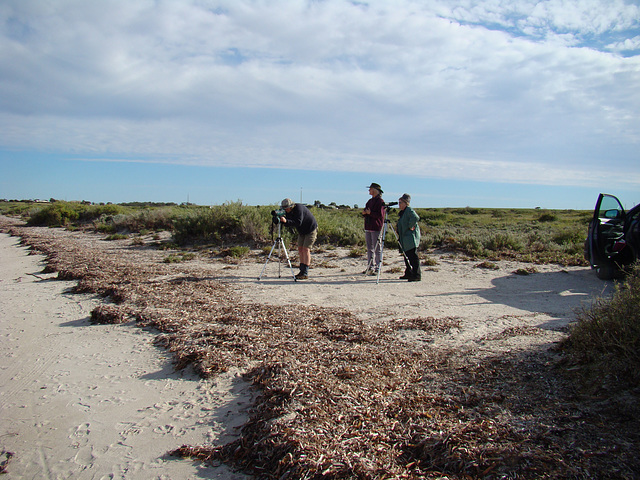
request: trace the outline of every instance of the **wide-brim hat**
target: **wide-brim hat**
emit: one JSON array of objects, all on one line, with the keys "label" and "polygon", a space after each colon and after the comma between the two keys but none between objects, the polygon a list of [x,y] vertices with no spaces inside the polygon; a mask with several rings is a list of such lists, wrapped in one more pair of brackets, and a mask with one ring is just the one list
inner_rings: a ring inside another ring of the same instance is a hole
[{"label": "wide-brim hat", "polygon": [[378,183],[371,183],[371,185],[367,188],[373,188],[377,190],[378,190],[382,195],[383,191]]}]

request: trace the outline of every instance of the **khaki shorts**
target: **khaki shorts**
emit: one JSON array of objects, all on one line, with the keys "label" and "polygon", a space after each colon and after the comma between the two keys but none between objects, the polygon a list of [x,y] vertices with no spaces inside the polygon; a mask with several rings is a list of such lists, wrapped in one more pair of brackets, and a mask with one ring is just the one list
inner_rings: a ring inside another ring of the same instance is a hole
[{"label": "khaki shorts", "polygon": [[300,247],[311,248],[312,246],[315,242],[317,238],[317,229],[312,232],[308,234],[304,235],[299,234],[297,242],[299,248]]}]

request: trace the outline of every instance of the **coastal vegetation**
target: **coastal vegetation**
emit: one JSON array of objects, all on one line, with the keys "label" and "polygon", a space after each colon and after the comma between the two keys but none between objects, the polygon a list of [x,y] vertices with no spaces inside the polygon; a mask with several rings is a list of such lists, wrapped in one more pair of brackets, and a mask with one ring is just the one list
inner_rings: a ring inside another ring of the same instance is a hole
[{"label": "coastal vegetation", "polygon": [[591,392],[604,390],[635,389],[636,393],[640,387],[640,265],[635,265],[628,274],[623,282],[616,284],[614,294],[609,298],[598,298],[591,306],[581,309],[577,314],[578,321],[573,325],[565,345],[576,366],[574,370],[581,374],[583,385]]},{"label": "coastal vegetation", "polygon": [[[210,206],[141,203],[96,205],[85,202],[50,201],[45,203],[25,202],[0,202],[0,214],[22,216],[31,226],[58,226],[70,229],[85,229],[107,234],[136,235],[160,231],[170,231],[174,242],[183,247],[209,244],[227,248],[234,245],[259,246],[270,242],[274,234],[271,212],[276,206],[248,206],[239,201]],[[586,265],[583,255],[583,247],[591,212],[575,210],[466,208],[415,208],[419,215],[422,235],[419,251],[445,250],[488,261],[510,258],[533,263],[555,263],[563,265]],[[357,250],[363,246],[362,219],[359,209],[346,207],[337,208],[311,207],[319,225],[318,244],[348,247]],[[393,230],[389,229],[386,236],[386,247],[397,248],[398,244]],[[393,228],[398,218],[398,211],[392,207],[389,211],[389,225]],[[287,228],[282,228],[282,235],[285,240],[294,238]]]}]

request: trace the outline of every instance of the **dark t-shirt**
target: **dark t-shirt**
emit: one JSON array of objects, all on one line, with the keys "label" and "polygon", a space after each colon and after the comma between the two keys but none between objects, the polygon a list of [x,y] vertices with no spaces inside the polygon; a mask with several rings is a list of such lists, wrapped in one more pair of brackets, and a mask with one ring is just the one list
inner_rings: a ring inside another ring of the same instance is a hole
[{"label": "dark t-shirt", "polygon": [[285,225],[296,228],[297,232],[302,235],[305,235],[309,234],[318,228],[317,221],[309,209],[304,204],[296,203],[292,210],[286,214],[287,221]]}]

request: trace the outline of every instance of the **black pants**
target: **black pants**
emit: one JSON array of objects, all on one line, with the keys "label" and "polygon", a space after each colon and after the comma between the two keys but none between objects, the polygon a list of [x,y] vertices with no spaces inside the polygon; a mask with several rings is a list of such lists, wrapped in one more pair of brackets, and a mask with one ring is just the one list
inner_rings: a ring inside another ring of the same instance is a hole
[{"label": "black pants", "polygon": [[406,273],[411,276],[415,278],[421,278],[420,263],[416,248],[405,251],[404,261],[406,266]]}]

